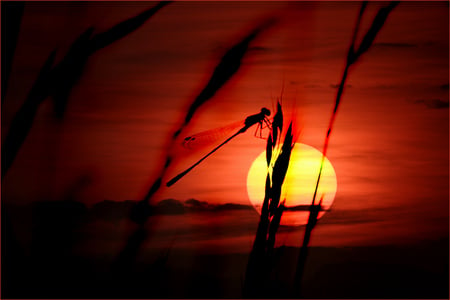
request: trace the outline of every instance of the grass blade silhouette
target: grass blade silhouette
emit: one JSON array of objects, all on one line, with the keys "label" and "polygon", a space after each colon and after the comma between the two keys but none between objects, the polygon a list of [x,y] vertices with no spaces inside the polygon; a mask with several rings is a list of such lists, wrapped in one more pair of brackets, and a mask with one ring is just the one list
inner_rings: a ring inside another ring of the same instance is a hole
[{"label": "grass blade silhouette", "polygon": [[309,215],[307,224],[305,229],[303,241],[300,250],[297,262],[296,272],[294,276],[294,296],[300,298],[301,296],[301,282],[303,277],[305,266],[306,261],[308,253],[308,247],[311,236],[312,231],[317,223],[319,213],[322,209],[322,205],[323,197],[322,197],[318,205],[309,205]]},{"label": "grass blade silhouette", "polygon": [[9,78],[11,71],[14,55],[19,35],[21,22],[25,6],[25,2],[19,1],[2,1],[1,6],[1,33],[2,45],[1,66],[2,64],[1,73],[1,104],[3,105],[7,89]]},{"label": "grass blade silhouette", "polygon": [[207,84],[195,99],[189,108],[184,119],[183,123],[177,131],[173,134],[173,139],[176,139],[191,120],[198,109],[202,105],[215,95],[216,92],[239,70],[242,60],[248,49],[250,44],[261,32],[274,24],[275,20],[271,19],[266,21],[251,32],[242,40],[227,51],[218,64],[215,69]]},{"label": "grass blade silhouette", "polygon": [[392,2],[380,9],[363,39],[358,49],[355,51],[355,46],[356,36],[360,26],[360,22],[367,4],[366,2],[363,2],[361,8],[357,21],[350,47],[348,52],[347,61],[337,93],[335,103],[326,134],[318,178],[316,182],[315,190],[313,196],[312,204],[314,204],[323,168],[325,158],[327,153],[329,141],[341,99],[344,89],[350,66],[354,64],[358,60],[361,55],[367,51],[375,39],[377,34],[384,24],[389,14],[400,2]]},{"label": "grass blade silhouette", "polygon": [[77,38],[71,46],[65,56],[54,68],[55,77],[50,96],[52,97],[54,107],[54,111],[56,118],[61,120],[64,116],[70,94],[73,88],[79,81],[84,71],[84,69],[90,55],[89,51],[90,37],[94,31],[94,27],[90,27]]},{"label": "grass blade silhouette", "polygon": [[56,50],[49,55],[49,56],[41,69],[39,74],[30,91],[24,103],[20,108],[12,120],[11,124],[5,139],[2,145],[1,160],[2,164],[1,169],[2,180],[10,168],[17,155],[31,128],[40,104],[47,98],[51,81],[51,67],[55,58]]},{"label": "grass blade silhouette", "polygon": [[104,32],[93,35],[94,28],[92,27],[85,31],[74,43],[71,48],[63,59],[55,68],[58,74],[52,93],[54,104],[54,111],[57,118],[62,120],[67,105],[68,99],[72,89],[79,81],[90,56],[99,50],[121,39],[135,31],[140,27],[156,13],[161,9],[172,2],[167,1],[163,1],[151,8],[146,10],[138,15],[128,19],[116,25]]},{"label": "grass blade silhouette", "polygon": [[282,187],[288,168],[291,154],[293,146],[292,123],[291,123],[285,136],[285,139],[281,148],[281,151],[277,158],[273,167],[272,180],[272,197],[271,202],[269,208],[269,215],[274,215],[275,211],[279,205],[281,194]]},{"label": "grass blade silhouette", "polygon": [[393,1],[386,6],[381,8],[378,12],[373,21],[371,26],[363,38],[359,47],[355,54],[357,60],[360,56],[364,53],[368,51],[376,37],[378,33],[381,29],[386,21],[388,17],[391,12],[399,3],[398,1]]},{"label": "grass blade silhouette", "polygon": [[272,135],[273,143],[275,143],[271,145],[272,149],[273,150],[276,143],[279,142],[279,138],[281,138],[281,134],[283,129],[283,117],[281,105],[278,101],[277,104],[277,111],[274,117],[272,125],[273,130],[272,131]]},{"label": "grass blade silhouette", "polygon": [[317,221],[317,215],[321,207],[322,198],[320,201],[319,205],[315,205],[315,201],[320,181],[324,163],[328,148],[330,137],[332,132],[338,109],[340,104],[349,70],[352,65],[355,64],[362,54],[367,52],[375,39],[377,34],[381,29],[388,17],[390,13],[399,3],[398,1],[391,2],[387,5],[379,10],[366,34],[364,36],[360,45],[356,51],[355,48],[355,44],[357,35],[360,28],[362,18],[367,5],[366,0],[361,4],[361,8],[357,20],[350,45],[347,56],[346,65],[342,75],[340,84],[336,96],[335,103],[329,123],[325,138],[320,167],[310,208],[310,217],[308,220],[302,245],[299,255],[296,273],[294,280],[294,297],[301,297],[301,284],[307,253],[307,249],[311,233],[315,226]]},{"label": "grass blade silhouette", "polygon": [[50,95],[53,99],[55,116],[59,119],[63,118],[66,108],[68,99],[72,89],[81,77],[88,59],[92,53],[116,41],[140,27],[142,24],[169,2],[163,2],[135,17],[128,19],[105,33],[96,35],[91,39],[94,28],[92,27],[87,30],[77,38],[62,61],[52,68],[53,63],[56,51],[52,52],[40,72],[24,103],[14,117],[2,147],[2,180],[11,166],[19,150],[31,128],[36,114],[40,104]]},{"label": "grass blade silhouette", "polygon": [[291,155],[294,144],[293,142],[292,127],[292,122],[291,122],[285,136],[283,144],[281,147],[281,152],[278,157],[273,168],[272,179],[272,192],[271,197],[272,197],[269,208],[269,214],[272,218],[270,222],[267,248],[270,256],[272,254],[275,243],[276,236],[284,209],[284,201],[280,203],[280,200],[282,188],[288,169]]},{"label": "grass blade silhouette", "polygon": [[[288,169],[291,152],[293,148],[292,121],[290,124],[281,147],[276,146],[281,143],[281,136],[283,125],[283,117],[281,105],[282,104],[278,103],[276,113],[272,125],[272,130],[267,140],[266,149],[266,153],[267,171],[264,200],[261,208],[261,213],[252,249],[249,256],[245,277],[243,292],[244,297],[249,298],[254,298],[267,297],[267,291],[265,288],[269,283],[269,279],[272,266],[273,254],[276,236],[284,209],[284,201],[280,204],[281,189]],[[276,162],[272,165],[272,160]],[[269,171],[272,167],[272,172]]]},{"label": "grass blade silhouette", "polygon": [[149,9],[148,9],[136,16],[126,20],[118,24],[106,31],[98,34],[93,37],[90,43],[89,47],[89,51],[91,54],[121,39],[136,30],[140,27],[155,14],[161,9],[168,5],[174,1],[162,1]]}]

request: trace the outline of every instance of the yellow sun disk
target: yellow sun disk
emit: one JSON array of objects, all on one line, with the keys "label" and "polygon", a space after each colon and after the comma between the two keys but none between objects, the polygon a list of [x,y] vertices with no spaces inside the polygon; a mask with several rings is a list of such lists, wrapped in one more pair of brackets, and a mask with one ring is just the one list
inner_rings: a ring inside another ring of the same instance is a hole
[{"label": "yellow sun disk", "polygon": [[[281,201],[286,200],[285,205],[290,207],[294,206],[311,204],[319,172],[322,153],[313,147],[300,143],[296,143],[292,152],[289,166],[283,186],[282,190]],[[261,205],[264,198],[265,188],[265,183],[267,174],[266,155],[264,150],[254,161],[249,171],[247,179],[247,189],[250,200],[257,211],[260,212]],[[336,174],[329,160],[325,158],[324,164],[316,198],[316,203],[318,203],[323,194],[323,205],[326,210],[330,207],[335,197],[337,186]],[[308,212],[284,212],[281,224],[286,225],[301,225],[307,222]],[[322,212],[319,217],[324,214]]]}]

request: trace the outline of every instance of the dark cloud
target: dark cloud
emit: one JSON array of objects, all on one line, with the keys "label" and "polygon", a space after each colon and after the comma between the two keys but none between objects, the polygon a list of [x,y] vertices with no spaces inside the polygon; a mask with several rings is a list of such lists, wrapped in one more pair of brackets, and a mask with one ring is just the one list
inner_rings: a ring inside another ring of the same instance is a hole
[{"label": "dark cloud", "polygon": [[[190,199],[184,202],[174,199],[163,199],[151,208],[152,213],[156,215],[173,215],[197,212],[215,212],[241,210],[253,210],[253,206],[232,203],[220,204],[212,204],[205,201],[201,201],[194,199]],[[91,210],[91,214],[93,218],[108,220],[118,220],[127,218],[133,206],[136,202],[132,200],[118,201],[105,200],[101,202],[94,204]]]},{"label": "dark cloud", "polygon": [[341,224],[348,225],[355,224],[370,223],[380,221],[380,218],[375,217],[373,213],[369,213],[369,215],[366,211],[352,210],[333,210],[328,213],[324,215],[324,217],[319,222],[324,225],[327,224],[329,225],[334,224]]},{"label": "dark cloud", "polygon": [[438,87],[443,90],[447,90],[448,92],[449,88],[449,83],[445,83],[447,84],[443,84]]},{"label": "dark cloud", "polygon": [[372,46],[376,47],[380,47],[387,48],[387,47],[392,48],[409,48],[416,47],[419,45],[410,43],[394,42],[379,42],[381,43],[376,43]]},{"label": "dark cloud", "polygon": [[332,209],[320,219],[320,223],[325,225],[326,224],[330,225],[333,224],[343,224],[347,225],[367,223],[379,222],[388,220],[393,218],[393,216],[397,216],[405,208],[397,207],[384,207],[380,208],[376,208],[357,210]]},{"label": "dark cloud", "polygon": [[[400,216],[404,216],[406,212],[404,207],[396,206],[389,207],[382,207],[366,209],[336,209],[332,208],[328,210],[326,214],[318,221],[321,226],[336,225],[356,225],[368,223],[374,223],[383,222],[399,218]],[[285,232],[294,232],[298,230],[303,230],[305,225],[289,226],[291,225],[280,225],[280,231]]]},{"label": "dark cloud", "polygon": [[[339,88],[339,84],[330,84],[330,87],[335,89]],[[352,88],[352,85],[345,85],[346,88]]]},{"label": "dark cloud", "polygon": [[321,86],[322,85],[314,84],[307,84],[303,86],[306,88],[320,88]]},{"label": "dark cloud", "polygon": [[445,109],[449,108],[449,102],[448,100],[434,99],[419,99],[417,100],[413,100],[412,103],[417,104],[422,104],[431,109]]}]

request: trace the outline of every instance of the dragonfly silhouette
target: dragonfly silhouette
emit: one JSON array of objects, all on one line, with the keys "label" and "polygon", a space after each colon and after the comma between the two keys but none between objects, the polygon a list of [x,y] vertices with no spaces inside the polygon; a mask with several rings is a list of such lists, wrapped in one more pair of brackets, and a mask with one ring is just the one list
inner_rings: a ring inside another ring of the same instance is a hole
[{"label": "dragonfly silhouette", "polygon": [[[262,137],[262,130],[266,125],[269,129],[271,127],[271,123],[268,117],[270,114],[270,110],[263,107],[259,113],[249,116],[245,119],[243,127],[219,145],[212,150],[189,168],[174,177],[165,184],[169,187],[174,184],[204,160],[216,151],[235,137],[240,134],[244,133],[251,127],[256,124],[258,124],[255,134],[256,135],[259,129],[261,139]],[[216,134],[224,128],[218,128],[220,129],[210,130],[188,137],[184,139],[183,144],[184,147],[189,148],[203,138],[212,135]],[[242,125],[242,122],[238,123]]]}]

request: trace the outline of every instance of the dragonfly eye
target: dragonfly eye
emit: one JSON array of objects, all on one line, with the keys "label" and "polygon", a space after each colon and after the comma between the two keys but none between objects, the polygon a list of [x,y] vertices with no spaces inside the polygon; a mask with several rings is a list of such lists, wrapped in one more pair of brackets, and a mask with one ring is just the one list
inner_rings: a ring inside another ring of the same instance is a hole
[{"label": "dragonfly eye", "polygon": [[270,110],[264,107],[261,109],[261,113],[267,116],[270,116],[271,113]]}]

